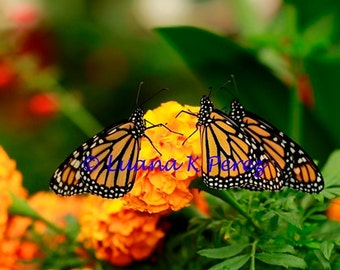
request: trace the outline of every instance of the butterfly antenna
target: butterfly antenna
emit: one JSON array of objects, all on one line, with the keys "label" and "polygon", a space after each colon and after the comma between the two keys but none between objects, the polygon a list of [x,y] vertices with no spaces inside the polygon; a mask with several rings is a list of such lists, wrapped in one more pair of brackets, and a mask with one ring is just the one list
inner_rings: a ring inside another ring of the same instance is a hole
[{"label": "butterfly antenna", "polygon": [[[221,86],[220,89],[225,89],[228,93],[232,95],[234,99],[238,100],[237,94],[238,92],[238,88],[236,82],[235,76],[232,74],[230,75],[231,79],[230,79]],[[228,84],[229,84],[232,83],[234,84],[234,87],[236,94],[229,90],[226,86]]]},{"label": "butterfly antenna", "polygon": [[141,81],[138,88],[136,100],[136,106],[139,107],[139,98],[142,86],[144,82],[142,81]]},{"label": "butterfly antenna", "polygon": [[[232,82],[233,82],[236,94],[237,96],[238,94],[238,88],[235,76],[232,74],[230,75]],[[235,95],[234,96],[235,98]]]},{"label": "butterfly antenna", "polygon": [[212,91],[212,86],[209,86],[208,90],[209,89],[208,99],[209,98],[210,98]]},{"label": "butterfly antenna", "polygon": [[150,97],[144,101],[143,100],[142,105],[144,104],[156,96],[162,92],[166,90],[170,90],[167,88],[163,88],[159,90],[154,94]]}]

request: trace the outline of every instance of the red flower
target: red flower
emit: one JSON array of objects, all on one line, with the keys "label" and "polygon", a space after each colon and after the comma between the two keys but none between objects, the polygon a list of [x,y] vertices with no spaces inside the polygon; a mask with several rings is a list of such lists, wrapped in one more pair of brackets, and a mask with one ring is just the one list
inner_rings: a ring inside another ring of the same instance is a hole
[{"label": "red flower", "polygon": [[30,99],[29,104],[29,109],[32,114],[39,116],[50,116],[54,114],[59,108],[59,103],[57,98],[54,94],[50,93],[42,93],[34,96]]},{"label": "red flower", "polygon": [[25,28],[30,27],[36,24],[39,20],[41,16],[40,15],[39,7],[32,3],[25,3],[27,4],[19,3],[21,4],[14,5],[13,8],[9,9],[7,12],[7,16],[10,21],[16,24],[17,27]]},{"label": "red flower", "polygon": [[9,88],[14,81],[16,77],[16,73],[14,69],[11,64],[7,61],[6,60],[2,60],[1,62],[0,60],[0,91],[3,91]]},{"label": "red flower", "polygon": [[313,108],[315,104],[314,95],[312,85],[310,81],[309,77],[307,74],[303,74],[297,78],[297,89],[299,96],[300,100],[307,106],[310,108]]}]

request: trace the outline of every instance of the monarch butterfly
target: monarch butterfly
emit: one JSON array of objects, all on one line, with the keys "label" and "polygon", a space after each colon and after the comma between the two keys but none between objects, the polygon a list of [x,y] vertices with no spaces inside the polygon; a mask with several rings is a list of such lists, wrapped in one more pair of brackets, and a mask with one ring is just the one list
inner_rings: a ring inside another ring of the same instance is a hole
[{"label": "monarch butterfly", "polygon": [[[165,126],[161,124],[146,127],[146,120],[143,119],[144,113],[138,104],[138,100],[140,89],[139,87],[136,101],[137,107],[130,117],[126,120],[111,125],[95,135],[72,152],[66,159],[57,169],[51,179],[50,184],[50,188],[56,193],[63,196],[69,196],[84,193],[89,193],[110,199],[122,197],[132,189],[136,175],[136,170],[120,170],[122,164],[136,164],[141,147],[141,141],[142,137],[146,137],[154,148],[151,140],[145,134],[145,130],[158,126]],[[156,148],[154,149],[160,154]]]},{"label": "monarch butterfly", "polygon": [[[198,130],[200,134],[201,149],[202,155],[202,163],[201,167],[203,182],[209,187],[217,189],[226,189],[240,187],[253,184],[257,186],[261,185],[265,188],[269,188],[266,183],[262,183],[261,175],[264,167],[270,161],[266,156],[261,154],[257,147],[255,140],[248,135],[239,128],[239,124],[232,119],[222,111],[215,109],[211,101],[208,96],[201,97],[201,106],[198,114],[185,111],[181,111],[198,117],[196,129],[183,143],[187,140]],[[282,186],[282,180],[275,178],[268,184],[278,189]]]},{"label": "monarch butterfly", "polygon": [[[301,147],[285,134],[263,119],[252,112],[246,111],[238,101],[234,100],[231,105],[230,117],[238,124],[241,130],[255,139],[257,146],[263,154],[265,154],[271,161],[268,165],[264,174],[264,180],[270,180],[271,173],[275,171],[277,167],[281,173],[283,181],[283,185],[309,193],[318,193],[322,191],[324,187],[324,180],[317,166],[312,159]],[[262,188],[251,184],[244,187],[253,190],[258,190]]]},{"label": "monarch butterfly", "polygon": [[236,101],[232,102],[232,110],[229,115],[215,108],[208,96],[202,96],[201,101],[201,106],[198,114],[185,112],[198,117],[196,129],[186,140],[199,130],[200,134],[202,157],[202,163],[201,167],[203,182],[209,187],[219,189],[227,189],[237,187],[253,190],[281,190],[285,185],[309,193],[319,193],[323,188],[323,180],[320,172],[312,160],[302,149],[287,136],[271,125],[254,114],[244,110],[241,104]]}]

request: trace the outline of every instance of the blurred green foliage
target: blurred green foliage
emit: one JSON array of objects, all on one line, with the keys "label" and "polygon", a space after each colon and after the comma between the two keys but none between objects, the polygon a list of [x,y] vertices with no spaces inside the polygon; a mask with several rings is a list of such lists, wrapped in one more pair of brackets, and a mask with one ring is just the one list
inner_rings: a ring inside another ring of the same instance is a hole
[{"label": "blurred green foliage", "polygon": [[[30,61],[47,62],[48,67],[42,70],[18,61],[17,66],[28,77],[26,81],[35,82],[40,81],[43,76],[48,78],[39,86],[29,91],[51,91],[64,96],[65,92],[69,93],[92,115],[100,122],[102,127],[129,117],[134,108],[139,82],[144,81],[140,99],[141,103],[151,97],[160,89],[166,87],[171,90],[154,97],[143,106],[145,110],[155,108],[162,102],[173,100],[189,104],[193,94],[199,90],[199,84],[178,55],[154,33],[146,30],[133,19],[130,1],[77,1],[43,2],[44,21],[28,35],[34,36],[33,48],[36,53]],[[75,147],[100,130],[87,123],[88,119],[76,114],[83,126],[89,125],[85,133],[82,128],[65,114],[63,109],[54,119],[36,119],[33,125],[23,125],[19,127],[15,125],[0,125],[0,141],[12,158],[16,159],[19,169],[24,173],[24,185],[32,192],[48,188],[49,180],[56,168]],[[61,107],[67,109],[74,104],[61,100]],[[49,65],[53,70],[48,74]],[[4,117],[13,111],[7,111]],[[19,47],[23,44],[14,44]],[[47,81],[53,81],[50,85]],[[78,114],[77,110],[73,113]]]},{"label": "blurred green foliage", "polygon": [[[340,114],[336,106],[340,96],[337,90],[340,59],[339,49],[336,45],[339,30],[336,23],[339,19],[338,8],[315,3],[306,6],[302,1],[284,3],[271,22],[254,32],[239,20],[239,35],[227,37],[194,27],[178,27],[158,28],[151,32],[140,26],[130,10],[132,2],[116,1],[91,2],[78,0],[73,2],[43,2],[45,14],[43,23],[37,27],[37,31],[49,48],[42,57],[57,70],[49,75],[58,87],[54,88],[46,85],[45,90],[67,91],[92,115],[104,126],[128,117],[135,106],[135,97],[139,82],[144,80],[141,101],[146,100],[161,88],[166,87],[171,90],[152,99],[142,106],[146,109],[156,107],[163,101],[172,100],[198,106],[201,95],[208,93],[208,87],[213,86],[212,98],[219,108],[229,108],[230,102],[236,95],[246,108],[262,116],[298,141],[312,156],[323,164],[331,150],[340,144]],[[25,184],[31,192],[42,189],[47,189],[50,176],[63,159],[77,146],[100,129],[100,125],[90,125],[88,118],[79,113],[77,122],[62,114],[35,129],[11,129],[11,127],[0,127],[2,144],[13,158],[17,160],[19,169],[24,173]],[[313,108],[305,108],[297,98],[297,80],[305,74],[310,81],[315,104]],[[250,11],[246,1],[233,2],[236,13],[247,17],[248,23],[256,23],[256,13]],[[36,81],[43,76],[40,69],[26,80]],[[227,82],[231,74],[235,76],[237,86]],[[218,90],[224,84],[228,91]],[[62,102],[61,106],[66,108],[70,105]],[[21,68],[25,74],[25,64]]]},{"label": "blurred green foliage", "polygon": [[[145,82],[140,100],[145,100],[162,87],[171,88],[168,92],[154,98],[144,105],[145,109],[153,108],[163,101],[176,100],[181,103],[199,104],[200,95],[208,92],[207,87],[214,86],[213,97],[218,107],[226,109],[235,94],[248,109],[261,115],[300,142],[312,156],[323,163],[331,150],[339,144],[340,126],[335,124],[340,121],[336,103],[340,96],[336,89],[340,55],[336,45],[339,30],[336,23],[339,19],[337,7],[313,4],[305,6],[299,2],[284,4],[274,19],[260,31],[253,33],[241,22],[238,36],[227,38],[201,29],[186,27],[157,28],[155,32],[146,31],[132,18],[130,1],[116,1],[91,2],[78,0],[71,3],[62,1],[57,4],[50,2],[43,3],[45,15],[43,23],[37,27],[37,31],[44,39],[49,48],[42,57],[57,68],[57,73],[50,75],[54,81],[77,98],[89,112],[105,126],[128,116],[134,108],[136,91],[140,80]],[[89,136],[66,118],[62,115],[34,130],[12,130],[7,127],[1,128],[1,141],[25,175],[25,184],[31,192],[46,188],[49,177],[67,154]],[[284,74],[296,77],[305,72],[312,83],[315,106],[311,111],[291,100],[297,88],[293,81],[286,84]],[[255,22],[257,17],[244,4],[234,3],[237,14],[248,14],[247,20]],[[233,84],[227,84],[228,91],[216,90],[230,79],[231,73],[236,77],[237,91]],[[42,77],[38,70],[29,80],[35,81]],[[90,126],[87,133],[96,133],[100,129]],[[290,58],[290,68],[282,61],[282,57]],[[83,119],[83,126],[88,119]],[[25,64],[22,68],[25,73]]]}]

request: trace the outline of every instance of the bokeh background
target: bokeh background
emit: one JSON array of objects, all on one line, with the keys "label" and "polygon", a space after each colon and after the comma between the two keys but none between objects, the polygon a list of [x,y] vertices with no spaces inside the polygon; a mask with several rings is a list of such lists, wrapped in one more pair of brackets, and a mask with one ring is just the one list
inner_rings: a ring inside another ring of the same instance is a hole
[{"label": "bokeh background", "polygon": [[[136,95],[139,84],[143,80],[140,102],[145,110],[152,109],[164,101],[175,100],[180,103],[198,106],[201,95],[209,92],[208,87],[213,86],[211,98],[218,108],[228,111],[231,100],[237,96],[246,108],[259,114],[295,139],[322,165],[331,151],[340,145],[340,114],[338,109],[340,98],[340,53],[339,42],[340,8],[335,0],[292,1],[238,0],[158,0],[86,1],[0,0],[0,143],[17,163],[17,167],[23,174],[25,187],[32,193],[39,190],[47,190],[50,178],[57,166],[81,143],[107,125],[128,117],[136,105]],[[162,87],[170,90],[154,96]],[[235,82],[231,81],[230,75],[235,75]]]}]

